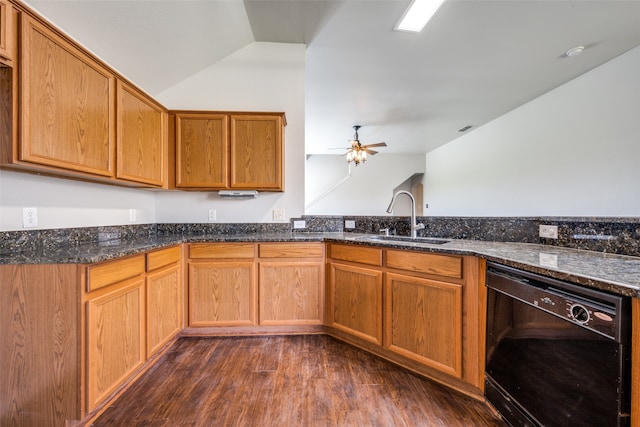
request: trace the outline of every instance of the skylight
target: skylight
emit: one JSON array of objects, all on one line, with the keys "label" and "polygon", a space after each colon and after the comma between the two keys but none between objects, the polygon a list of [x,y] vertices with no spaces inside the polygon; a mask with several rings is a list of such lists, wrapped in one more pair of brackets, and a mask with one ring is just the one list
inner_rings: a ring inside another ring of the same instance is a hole
[{"label": "skylight", "polygon": [[413,0],[406,11],[395,29],[399,31],[420,32],[431,18],[433,17],[445,0]]}]

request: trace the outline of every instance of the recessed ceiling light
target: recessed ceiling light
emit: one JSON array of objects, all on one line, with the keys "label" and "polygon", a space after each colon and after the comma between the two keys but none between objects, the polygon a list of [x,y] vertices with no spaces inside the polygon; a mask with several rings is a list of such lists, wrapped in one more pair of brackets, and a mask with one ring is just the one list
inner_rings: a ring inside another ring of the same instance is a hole
[{"label": "recessed ceiling light", "polygon": [[565,56],[569,57],[573,57],[579,55],[584,51],[585,47],[583,46],[576,46],[566,51]]},{"label": "recessed ceiling light", "polygon": [[405,12],[395,29],[399,31],[420,32],[431,18],[433,17],[445,0],[413,0]]}]

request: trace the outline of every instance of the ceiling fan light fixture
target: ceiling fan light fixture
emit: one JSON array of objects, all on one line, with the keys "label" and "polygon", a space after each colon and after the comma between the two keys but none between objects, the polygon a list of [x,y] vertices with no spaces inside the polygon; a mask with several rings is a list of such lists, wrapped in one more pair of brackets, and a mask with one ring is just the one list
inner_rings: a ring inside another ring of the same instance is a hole
[{"label": "ceiling fan light fixture", "polygon": [[361,147],[359,143],[356,144],[354,140],[353,149],[348,152],[346,156],[346,159],[348,163],[354,162],[357,167],[358,164],[366,162],[367,158],[367,154],[365,149]]},{"label": "ceiling fan light fixture", "polygon": [[353,127],[355,131],[354,138],[348,142],[352,143],[351,144],[351,148],[349,148],[346,154],[346,159],[348,163],[354,162],[357,165],[366,162],[367,158],[367,154],[375,155],[378,151],[371,150],[370,147],[385,147],[388,145],[383,142],[372,144],[362,145],[359,140],[358,131],[361,127],[360,125],[354,125]]},{"label": "ceiling fan light fixture", "polygon": [[413,0],[394,29],[398,31],[417,32],[421,32],[430,19],[434,16],[445,0]]}]

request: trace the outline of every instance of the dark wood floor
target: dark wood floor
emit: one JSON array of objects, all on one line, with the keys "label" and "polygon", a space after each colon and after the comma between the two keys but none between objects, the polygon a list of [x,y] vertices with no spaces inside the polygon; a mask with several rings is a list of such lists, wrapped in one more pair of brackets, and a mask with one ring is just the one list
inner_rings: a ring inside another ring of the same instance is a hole
[{"label": "dark wood floor", "polygon": [[459,427],[504,426],[482,403],[455,392],[344,343],[323,335],[281,337],[203,338],[196,337],[182,338],[146,373],[94,422],[93,426],[377,426],[428,426]]}]

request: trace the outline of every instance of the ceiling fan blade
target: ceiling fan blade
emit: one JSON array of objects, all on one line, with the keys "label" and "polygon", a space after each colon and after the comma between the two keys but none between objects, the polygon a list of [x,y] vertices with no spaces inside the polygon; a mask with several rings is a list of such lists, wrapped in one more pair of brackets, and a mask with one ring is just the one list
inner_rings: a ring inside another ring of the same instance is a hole
[{"label": "ceiling fan blade", "polygon": [[362,146],[364,147],[385,147],[388,145],[384,142],[380,142],[381,143],[368,144]]},{"label": "ceiling fan blade", "polygon": [[365,152],[370,155],[374,155],[378,153],[377,151],[371,150],[367,148],[365,148]]}]

